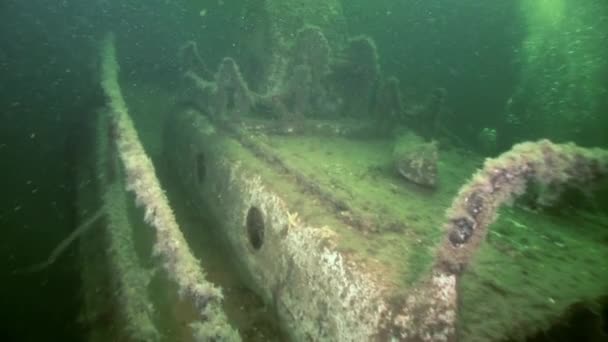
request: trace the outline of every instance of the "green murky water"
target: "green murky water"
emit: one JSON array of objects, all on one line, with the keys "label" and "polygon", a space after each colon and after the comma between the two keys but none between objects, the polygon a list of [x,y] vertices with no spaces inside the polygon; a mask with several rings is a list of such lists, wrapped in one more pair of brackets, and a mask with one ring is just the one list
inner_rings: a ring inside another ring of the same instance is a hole
[{"label": "green murky water", "polygon": [[[106,242],[101,225],[78,237],[44,268],[33,273],[27,268],[40,263],[96,209],[99,192],[95,167],[95,117],[105,101],[99,82],[98,42],[110,30],[116,37],[123,91],[141,140],[155,167],[194,255],[201,260],[210,281],[223,288],[227,318],[246,341],[284,341],[290,335],[281,324],[275,309],[251,286],[221,234],[219,221],[184,194],[163,153],[163,145],[175,137],[163,135],[167,114],[190,107],[219,122],[265,123],[269,131],[249,130],[256,142],[270,148],[282,162],[328,193],[331,203],[347,203],[367,235],[340,230],[344,249],[361,252],[361,258],[381,263],[391,281],[406,289],[423,275],[433,262],[433,250],[444,234],[439,228],[453,197],[485,158],[497,156],[519,142],[545,139],[608,150],[608,2],[601,0],[430,1],[410,0],[337,0],[63,1],[59,2],[0,0],[0,227],[1,293],[0,339],[4,341],[86,340],[103,330],[115,337],[119,305],[100,305],[96,312],[86,305],[114,295],[111,275],[105,267]],[[576,183],[559,189],[560,198],[545,204],[543,189],[534,189],[503,210],[461,281],[462,309],[458,318],[460,340],[599,341],[608,338],[608,273],[603,262],[608,254],[608,190],[605,179],[588,188]],[[148,288],[157,309],[154,318],[167,341],[190,340],[191,307],[176,297],[163,275],[156,275]],[[429,188],[395,170],[395,142],[411,133],[423,144],[435,142],[438,151],[436,183]],[[238,98],[235,83],[229,83],[223,105],[193,84],[192,79],[218,84],[223,70],[232,70],[232,60],[247,87],[248,101]],[[300,204],[300,217],[329,222],[338,218],[321,212],[298,191],[284,193],[286,200]],[[154,236],[143,224],[134,234],[142,264],[153,269],[156,260],[149,257]],[[311,122],[345,122],[347,127],[370,126],[344,138],[330,129],[308,134]],[[260,170],[277,186],[293,182],[279,169]],[[364,229],[377,223],[378,231]]]}]

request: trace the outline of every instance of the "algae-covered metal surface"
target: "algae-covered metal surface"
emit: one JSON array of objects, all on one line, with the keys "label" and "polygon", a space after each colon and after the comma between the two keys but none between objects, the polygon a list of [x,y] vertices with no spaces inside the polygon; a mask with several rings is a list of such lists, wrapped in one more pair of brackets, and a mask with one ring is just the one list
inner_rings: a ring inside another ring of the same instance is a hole
[{"label": "algae-covered metal surface", "polygon": [[131,0],[80,2],[2,2],[0,13],[2,29],[0,115],[8,121],[0,126],[0,160],[5,161],[0,209],[1,243],[5,290],[2,340],[175,341],[399,341],[412,342],[499,341],[548,342],[608,340],[608,156],[608,2],[601,0],[420,1],[416,0],[251,0],[183,1]]},{"label": "algae-covered metal surface", "polygon": [[[292,6],[248,6],[255,19],[254,32],[268,39],[255,45],[259,50],[244,49],[239,56],[225,56],[213,74],[193,41],[179,50],[183,68],[183,84],[178,93],[178,107],[167,116],[165,157],[192,200],[212,210],[222,224],[222,230],[251,286],[271,306],[293,340],[330,340],[481,341],[535,338],[580,314],[580,308],[603,308],[608,287],[605,214],[593,206],[593,191],[603,189],[608,157],[606,151],[541,140],[500,148],[496,128],[482,127],[472,140],[469,129],[451,121],[450,94],[444,87],[427,88],[425,96],[406,94],[399,79],[382,68],[382,56],[372,36],[352,34],[338,23],[344,7],[311,3],[302,7],[296,0]],[[308,14],[331,6],[330,16],[288,25],[280,20],[296,13]],[[588,336],[602,336],[600,314]],[[254,58],[259,67],[253,69],[248,57]],[[486,159],[479,152],[496,155]],[[576,225],[586,233],[571,230]],[[467,145],[474,139],[476,148]]]},{"label": "algae-covered metal surface", "polygon": [[[387,317],[403,303],[418,282],[430,272],[443,235],[446,210],[460,187],[481,164],[481,158],[458,149],[442,150],[437,189],[424,188],[400,178],[392,166],[392,141],[381,138],[356,138],[343,134],[333,136],[314,134],[268,134],[259,120],[219,129],[193,109],[177,115],[173,133],[180,132],[172,164],[194,199],[212,206],[223,220],[226,232],[253,283],[277,309],[280,319],[287,323],[297,340],[309,335],[314,339],[352,339],[387,338],[391,333]],[[581,216],[559,216],[531,212],[524,205],[503,210],[492,227],[487,241],[476,255],[459,282],[458,336],[463,340],[495,340],[524,337],[549,327],[567,313],[572,304],[598,302],[606,292],[606,258],[608,250],[604,244],[607,234],[600,218],[581,222]],[[256,246],[247,232],[247,213],[257,207],[265,218],[263,241]],[[358,328],[339,326],[349,317],[343,309],[359,313]],[[338,132],[349,132],[348,125],[324,123],[342,128]],[[325,264],[330,254],[337,263]],[[324,125],[317,122],[309,125],[318,128]],[[337,303],[332,296],[341,296]],[[305,241],[311,237],[315,243]]]},{"label": "algae-covered metal surface", "polygon": [[[129,114],[129,99],[138,112],[149,148],[161,160],[168,184],[182,188],[171,195],[186,217],[204,211],[218,223],[213,238],[225,247],[235,273],[264,309],[254,316],[275,320],[264,332],[293,340],[336,341],[396,340],[411,341],[475,341],[525,339],[553,327],[579,307],[601,307],[608,291],[608,276],[605,216],[575,207],[566,215],[549,211],[561,195],[589,197],[608,172],[608,151],[546,141],[521,143],[495,158],[486,159],[472,151],[440,121],[446,113],[446,89],[436,88],[420,105],[404,107],[397,78],[384,76],[374,40],[366,36],[346,37],[335,23],[339,10],[318,26],[306,24],[295,30],[291,25],[270,26],[274,44],[268,45],[267,73],[253,80],[232,56],[221,59],[216,73],[210,72],[193,41],[178,50],[183,70],[182,84],[166,101],[158,101],[167,113],[162,125],[143,122],[147,110],[135,92],[123,99],[113,41],[108,38],[102,45],[102,85],[108,99],[108,122],[100,121],[98,138],[101,200],[107,213],[108,269],[114,274],[120,334],[131,340],[214,340],[265,339],[262,332],[233,330],[233,325],[248,327],[223,311],[224,292],[206,279],[206,271],[190,250],[198,238],[180,227]],[[135,231],[129,217],[133,203],[143,207],[143,225],[154,228],[156,238]],[[160,261],[161,278],[141,264],[151,254]],[[495,132],[484,129],[479,138],[491,149]],[[287,8],[269,6],[267,16],[276,17]],[[84,272],[84,279],[97,279],[99,274]],[[156,130],[157,138],[145,129]],[[123,190],[133,191],[134,199]]]},{"label": "algae-covered metal surface", "polygon": [[[292,43],[278,38],[268,51],[272,56],[268,73],[251,78],[234,57],[222,58],[215,74],[208,69],[194,41],[186,44],[178,51],[183,74],[181,85],[161,107],[167,108],[161,141],[149,137],[150,146],[161,155],[170,181],[179,185],[191,211],[207,212],[218,221],[218,237],[227,245],[235,270],[291,340],[350,341],[375,340],[432,341],[472,341],[524,339],[549,330],[577,312],[576,308],[603,307],[607,290],[605,217],[597,210],[588,211],[572,202],[592,198],[594,189],[601,189],[608,170],[608,151],[542,140],[518,144],[494,158],[482,158],[440,121],[447,114],[446,89],[436,88],[418,105],[404,106],[398,80],[383,75],[374,39],[363,35],[344,39],[341,44],[331,44],[324,26],[304,25],[293,33]],[[156,251],[172,262],[163,266],[181,289],[180,296],[192,297],[206,327],[193,324],[195,340],[225,334],[238,339],[237,333],[206,322],[226,317],[204,314],[210,304],[215,311],[223,295],[211,285],[196,285],[191,280],[204,274],[189,256],[182,260],[172,257],[176,248],[188,248],[189,241],[180,236],[179,241],[168,237],[167,248]],[[143,194],[147,220],[164,236],[153,199],[165,196],[142,185],[147,178],[139,175],[127,165],[128,186]],[[479,134],[484,149],[496,148],[495,132],[488,128]],[[275,26],[275,37],[285,37],[287,27]],[[550,211],[555,206],[572,207],[567,214]],[[127,103],[120,102],[118,113],[126,112]],[[571,231],[576,225],[586,233]]]}]

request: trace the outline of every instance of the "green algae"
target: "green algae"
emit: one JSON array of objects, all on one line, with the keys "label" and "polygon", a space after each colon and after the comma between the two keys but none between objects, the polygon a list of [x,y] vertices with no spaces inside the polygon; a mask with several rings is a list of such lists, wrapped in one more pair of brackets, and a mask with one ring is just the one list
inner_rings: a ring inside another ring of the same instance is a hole
[{"label": "green algae", "polygon": [[[561,318],[570,306],[580,302],[591,304],[608,291],[608,266],[601,262],[608,258],[608,246],[603,242],[608,234],[598,225],[591,222],[581,225],[580,217],[558,217],[528,211],[516,207],[503,210],[500,218],[492,227],[487,241],[480,250],[460,283],[462,307],[459,316],[460,336],[464,341],[493,340],[509,337],[519,339],[549,327]],[[379,223],[380,229],[374,232],[359,232],[340,224],[332,226],[342,238],[340,248],[351,249],[364,259],[375,260],[391,271],[386,274],[405,291],[428,270],[434,258],[434,251],[443,234],[441,227],[444,219],[444,213],[459,188],[480,163],[480,158],[459,150],[441,151],[439,171],[440,184],[438,191],[432,192],[401,181],[390,171],[390,141],[355,141],[343,138],[271,136],[267,142],[287,164],[301,171],[355,208],[369,213],[372,220]],[[386,224],[399,221],[400,225]]]},{"label": "green algae", "polygon": [[368,220],[373,228],[370,232],[350,231],[353,236],[347,243],[350,247],[378,261],[389,269],[397,270],[397,284],[410,286],[429,267],[433,259],[433,248],[442,236],[442,227],[445,210],[458,189],[458,184],[463,183],[478,163],[464,160],[458,152],[446,152],[445,160],[450,160],[464,166],[460,171],[446,167],[443,161],[439,167],[441,184],[437,192],[408,183],[397,176],[392,167],[392,140],[356,141],[344,138],[292,137],[271,137],[271,143],[281,157],[289,164],[305,173],[311,180],[332,191],[338,197],[345,201],[356,211],[363,213],[364,220]]},{"label": "green algae", "polygon": [[[339,250],[358,260],[381,269],[383,283],[393,285],[396,293],[407,294],[408,289],[428,271],[434,259],[435,250],[444,233],[442,229],[446,210],[459,189],[482,163],[483,158],[460,149],[441,149],[438,168],[440,181],[435,191],[417,186],[399,178],[392,169],[392,141],[387,139],[356,140],[343,137],[270,135],[254,134],[249,136],[251,141],[279,158],[287,166],[305,176],[308,182],[328,191],[334,197],[348,204],[349,208],[370,223],[371,230],[361,231],[344,223],[341,211],[319,200],[314,192],[297,182],[294,176],[272,162],[264,159],[236,139],[220,135],[214,148],[229,159],[246,165],[248,173],[260,175],[268,189],[276,193],[297,212],[301,219],[315,226],[327,226],[337,233]],[[608,292],[608,269],[601,263],[608,258],[607,233],[599,225],[573,216],[556,216],[528,211],[517,207],[501,210],[501,216],[491,228],[487,240],[480,249],[459,283],[461,306],[458,321],[460,339],[464,341],[498,340],[507,338],[520,339],[547,328],[561,319],[568,308],[577,303],[592,306],[596,300]],[[158,100],[145,101],[148,91],[137,91],[143,98],[133,103],[133,112],[148,116],[151,111],[159,112]],[[142,139],[154,142],[160,134],[150,129],[148,137],[142,133]]]}]

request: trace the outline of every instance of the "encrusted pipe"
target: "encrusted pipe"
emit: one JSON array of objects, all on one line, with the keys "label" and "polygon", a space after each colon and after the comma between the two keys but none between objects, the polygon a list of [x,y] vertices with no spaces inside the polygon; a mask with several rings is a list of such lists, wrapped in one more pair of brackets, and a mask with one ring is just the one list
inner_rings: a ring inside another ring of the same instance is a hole
[{"label": "encrusted pipe", "polygon": [[582,188],[590,186],[607,176],[608,172],[608,151],[599,149],[588,149],[571,144],[555,144],[547,140],[543,140],[536,142],[527,142],[516,145],[509,151],[494,159],[488,159],[482,168],[461,189],[447,212],[446,237],[439,249],[437,260],[429,279],[418,285],[408,298],[402,312],[394,318],[395,325],[401,326],[400,339],[411,341],[456,341],[456,313],[458,308],[457,291],[458,278],[485,237],[489,226],[493,223],[501,206],[512,203],[517,197],[525,193],[528,184],[533,183],[548,187],[555,191],[571,186]]},{"label": "encrusted pipe", "polygon": [[568,187],[584,188],[592,185],[608,174],[608,150],[583,148],[571,143],[565,144],[556,144],[546,140],[535,142],[527,142],[515,145],[511,150],[494,159],[488,159],[481,170],[477,172],[469,182],[462,187],[447,213],[447,221],[445,228],[448,233],[440,251],[439,265],[445,272],[458,273],[465,268],[474,252],[485,238],[489,226],[496,219],[499,208],[504,204],[510,204],[519,196],[525,193],[528,185],[533,182],[549,189],[559,195],[559,190]]},{"label": "encrusted pipe", "polygon": [[117,147],[117,151],[125,170],[127,189],[135,194],[137,205],[143,207],[145,211],[144,220],[156,230],[156,241],[153,253],[161,259],[163,268],[171,279],[176,283],[181,297],[190,301],[199,312],[199,321],[191,324],[195,341],[240,341],[239,335],[228,323],[222,308],[223,297],[220,289],[207,281],[198,260],[192,255],[185,239],[176,221],[167,199],[156,176],[153,165],[143,148],[131,119],[118,82],[119,67],[117,62],[113,35],[108,34],[101,44],[101,84],[107,98],[108,112],[116,131],[113,135]]}]

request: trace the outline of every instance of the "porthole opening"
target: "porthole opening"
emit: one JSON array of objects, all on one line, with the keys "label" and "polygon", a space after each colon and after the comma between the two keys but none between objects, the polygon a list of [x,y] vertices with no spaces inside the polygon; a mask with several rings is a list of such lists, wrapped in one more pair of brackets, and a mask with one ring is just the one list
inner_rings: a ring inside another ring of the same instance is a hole
[{"label": "porthole opening", "polygon": [[205,179],[206,175],[206,170],[205,157],[203,153],[199,153],[196,158],[196,173],[197,179],[199,183],[203,183]]},{"label": "porthole opening", "polygon": [[248,236],[249,241],[251,245],[255,250],[259,250],[262,246],[264,242],[264,233],[265,227],[263,215],[261,210],[256,207],[251,207],[248,211],[246,219],[246,228]]}]

